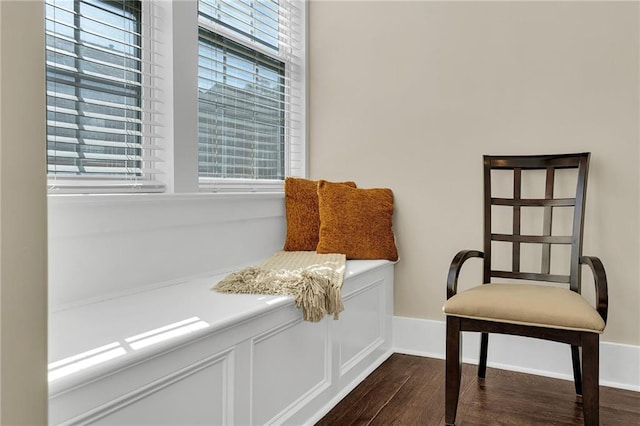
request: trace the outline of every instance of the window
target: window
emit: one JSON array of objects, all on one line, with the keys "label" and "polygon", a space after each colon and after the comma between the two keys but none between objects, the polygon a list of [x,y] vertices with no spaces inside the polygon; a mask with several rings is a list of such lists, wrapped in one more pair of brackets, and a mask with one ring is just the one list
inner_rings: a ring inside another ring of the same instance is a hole
[{"label": "window", "polygon": [[199,175],[216,178],[284,179],[284,125],[285,117],[283,87],[285,68],[284,64],[267,56],[256,53],[226,38],[201,29],[199,36]]},{"label": "window", "polygon": [[282,190],[284,176],[304,176],[306,167],[304,105],[304,3],[300,0],[200,0],[165,2],[153,0],[46,0],[47,162],[50,192],[164,192],[232,191],[243,192]]},{"label": "window", "polygon": [[302,114],[301,35],[296,33],[295,20],[301,13],[294,2],[279,0],[199,0],[198,93],[198,168],[201,186],[216,185],[216,180],[282,180],[286,174],[301,174],[296,168],[296,154],[302,151],[296,146],[303,141]]},{"label": "window", "polygon": [[47,157],[50,187],[94,185],[100,181],[102,186],[121,186],[133,188],[146,184],[145,190],[162,190],[162,185],[153,185],[155,153],[158,149],[154,135],[155,126],[154,95],[150,88],[149,65],[144,63],[146,46],[143,40],[143,18],[142,2],[129,0],[46,0]]}]

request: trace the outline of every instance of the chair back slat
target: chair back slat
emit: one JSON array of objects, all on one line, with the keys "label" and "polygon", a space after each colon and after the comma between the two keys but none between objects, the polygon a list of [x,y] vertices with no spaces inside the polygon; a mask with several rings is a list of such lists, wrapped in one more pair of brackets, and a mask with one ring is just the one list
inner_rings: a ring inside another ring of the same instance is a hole
[{"label": "chair back slat", "polygon": [[491,238],[493,241],[497,241],[517,243],[542,244],[572,244],[572,236],[546,236],[524,235],[498,234],[491,234]]},{"label": "chair back slat", "polygon": [[545,169],[548,167],[552,167],[556,169],[569,168],[577,168],[579,164],[589,153],[580,153],[576,154],[545,155],[525,156],[484,156],[490,158],[492,169],[501,169],[512,170],[516,168],[525,169]]},{"label": "chair back slat", "polygon": [[547,206],[552,207],[573,207],[575,204],[575,198],[567,198],[545,199],[522,199],[516,200],[509,198],[495,198],[491,197],[491,205],[504,206],[511,206],[534,207],[543,207]]},{"label": "chair back slat", "polygon": [[[485,239],[484,248],[484,283],[491,282],[491,278],[519,279],[563,283],[569,283],[572,290],[580,291],[580,270],[579,261],[582,251],[582,243],[584,207],[590,153],[535,156],[484,156]],[[554,198],[554,190],[556,183],[556,171],[565,169],[577,169],[577,177],[575,197],[570,198],[564,197]],[[492,197],[492,170],[513,171],[513,186],[512,197]],[[523,197],[524,171],[539,170],[545,173],[543,198]],[[492,242],[505,242],[511,244],[511,271],[492,270]],[[554,245],[570,245],[569,275],[551,274],[552,256],[552,249]],[[522,272],[522,244],[536,244],[541,246],[540,272]],[[492,231],[492,206],[504,206],[512,208],[511,234]],[[554,208],[573,208],[573,217],[570,235],[553,235]],[[542,229],[535,235],[523,235],[523,208],[542,208]]]},{"label": "chair back slat", "polygon": [[568,275],[553,274],[531,273],[504,271],[492,270],[492,276],[497,278],[516,279],[520,279],[540,281],[544,281],[560,283],[570,283],[570,276]]},{"label": "chair back slat", "polygon": [[[521,200],[521,192],[522,184],[521,182],[522,168],[515,168],[514,171],[513,198],[516,203]],[[520,272],[520,260],[521,242],[514,240],[512,243],[512,268],[513,272]],[[521,207],[519,204],[515,204],[513,208],[513,215],[512,232],[514,236],[520,236],[521,218]]]},{"label": "chair back slat", "polygon": [[[546,175],[545,196],[545,200],[549,200],[553,199],[555,175],[555,171],[553,167],[547,167]],[[541,274],[550,274],[551,252],[551,243],[543,243],[542,250],[542,257]],[[543,227],[542,236],[551,236],[552,227],[553,207],[546,205],[544,207]]]}]

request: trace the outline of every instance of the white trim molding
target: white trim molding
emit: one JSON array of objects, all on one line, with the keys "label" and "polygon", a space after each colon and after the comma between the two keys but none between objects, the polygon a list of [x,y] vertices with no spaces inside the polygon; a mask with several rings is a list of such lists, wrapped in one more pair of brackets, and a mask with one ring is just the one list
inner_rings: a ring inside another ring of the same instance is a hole
[{"label": "white trim molding", "polygon": [[[489,338],[488,366],[496,368],[569,380],[573,380],[570,347],[565,344],[516,336],[493,334]],[[432,320],[393,316],[393,342],[394,352],[443,359],[445,354],[445,322]],[[600,341],[600,385],[605,386],[636,391],[640,391],[640,346],[622,344]],[[479,333],[463,332],[463,362],[474,364],[478,364],[479,342]]]}]

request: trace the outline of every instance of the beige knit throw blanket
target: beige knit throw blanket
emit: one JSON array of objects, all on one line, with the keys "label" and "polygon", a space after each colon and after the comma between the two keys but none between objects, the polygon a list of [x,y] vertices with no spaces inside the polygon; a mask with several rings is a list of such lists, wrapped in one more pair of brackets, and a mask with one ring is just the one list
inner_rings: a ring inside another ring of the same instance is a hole
[{"label": "beige knit throw blanket", "polygon": [[261,294],[274,295],[288,295],[293,296],[297,307],[302,309],[304,321],[318,322],[328,314],[333,314],[335,320],[344,309],[341,295],[346,259],[345,254],[319,254],[314,251],[279,251],[260,265],[248,267],[230,274],[211,289],[223,293]]}]

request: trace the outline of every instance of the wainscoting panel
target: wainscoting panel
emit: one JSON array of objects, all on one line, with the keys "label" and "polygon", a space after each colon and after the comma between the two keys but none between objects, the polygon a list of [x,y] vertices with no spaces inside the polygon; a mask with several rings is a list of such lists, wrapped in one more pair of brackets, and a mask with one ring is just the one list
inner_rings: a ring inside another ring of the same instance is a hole
[{"label": "wainscoting panel", "polygon": [[383,281],[379,280],[366,287],[355,292],[346,297],[344,301],[345,311],[342,315],[344,320],[336,323],[334,327],[339,354],[340,371],[339,376],[343,376],[369,354],[384,343],[384,302],[384,292]]},{"label": "wainscoting panel", "polygon": [[100,425],[167,425],[190,424],[210,424],[233,425],[233,400],[231,396],[233,387],[233,373],[230,368],[231,363],[228,358],[203,363],[183,372],[171,376],[159,381],[113,404],[108,408],[112,413],[101,418],[93,423]]},{"label": "wainscoting panel", "polygon": [[[162,413],[162,407],[172,407],[174,404],[160,403],[168,395],[172,395],[174,389],[184,388],[199,389],[200,394],[205,395],[209,405],[219,407],[216,411],[224,419],[233,417],[232,405],[233,399],[235,353],[232,347],[221,351],[213,350],[214,355],[203,357],[203,347],[215,348],[212,338],[206,338],[165,353],[157,355],[135,365],[109,374],[94,382],[85,383],[51,395],[49,407],[49,424],[77,425],[98,422],[105,417],[110,419],[104,424],[131,424],[131,420],[118,421],[117,412],[130,413],[136,424],[152,424],[156,422],[153,410],[146,410],[147,404],[158,404],[158,410]],[[183,407],[198,402],[194,401],[187,404],[181,403]],[[136,412],[146,413],[145,417],[141,415],[135,416]],[[198,384],[209,384],[201,388]]]},{"label": "wainscoting panel", "polygon": [[318,324],[304,322],[298,317],[293,321],[278,328],[253,339],[251,370],[252,370],[252,384],[251,395],[253,419],[251,423],[256,425],[279,423],[291,408],[327,388],[330,384],[329,369],[329,345],[327,321],[325,320]]}]

